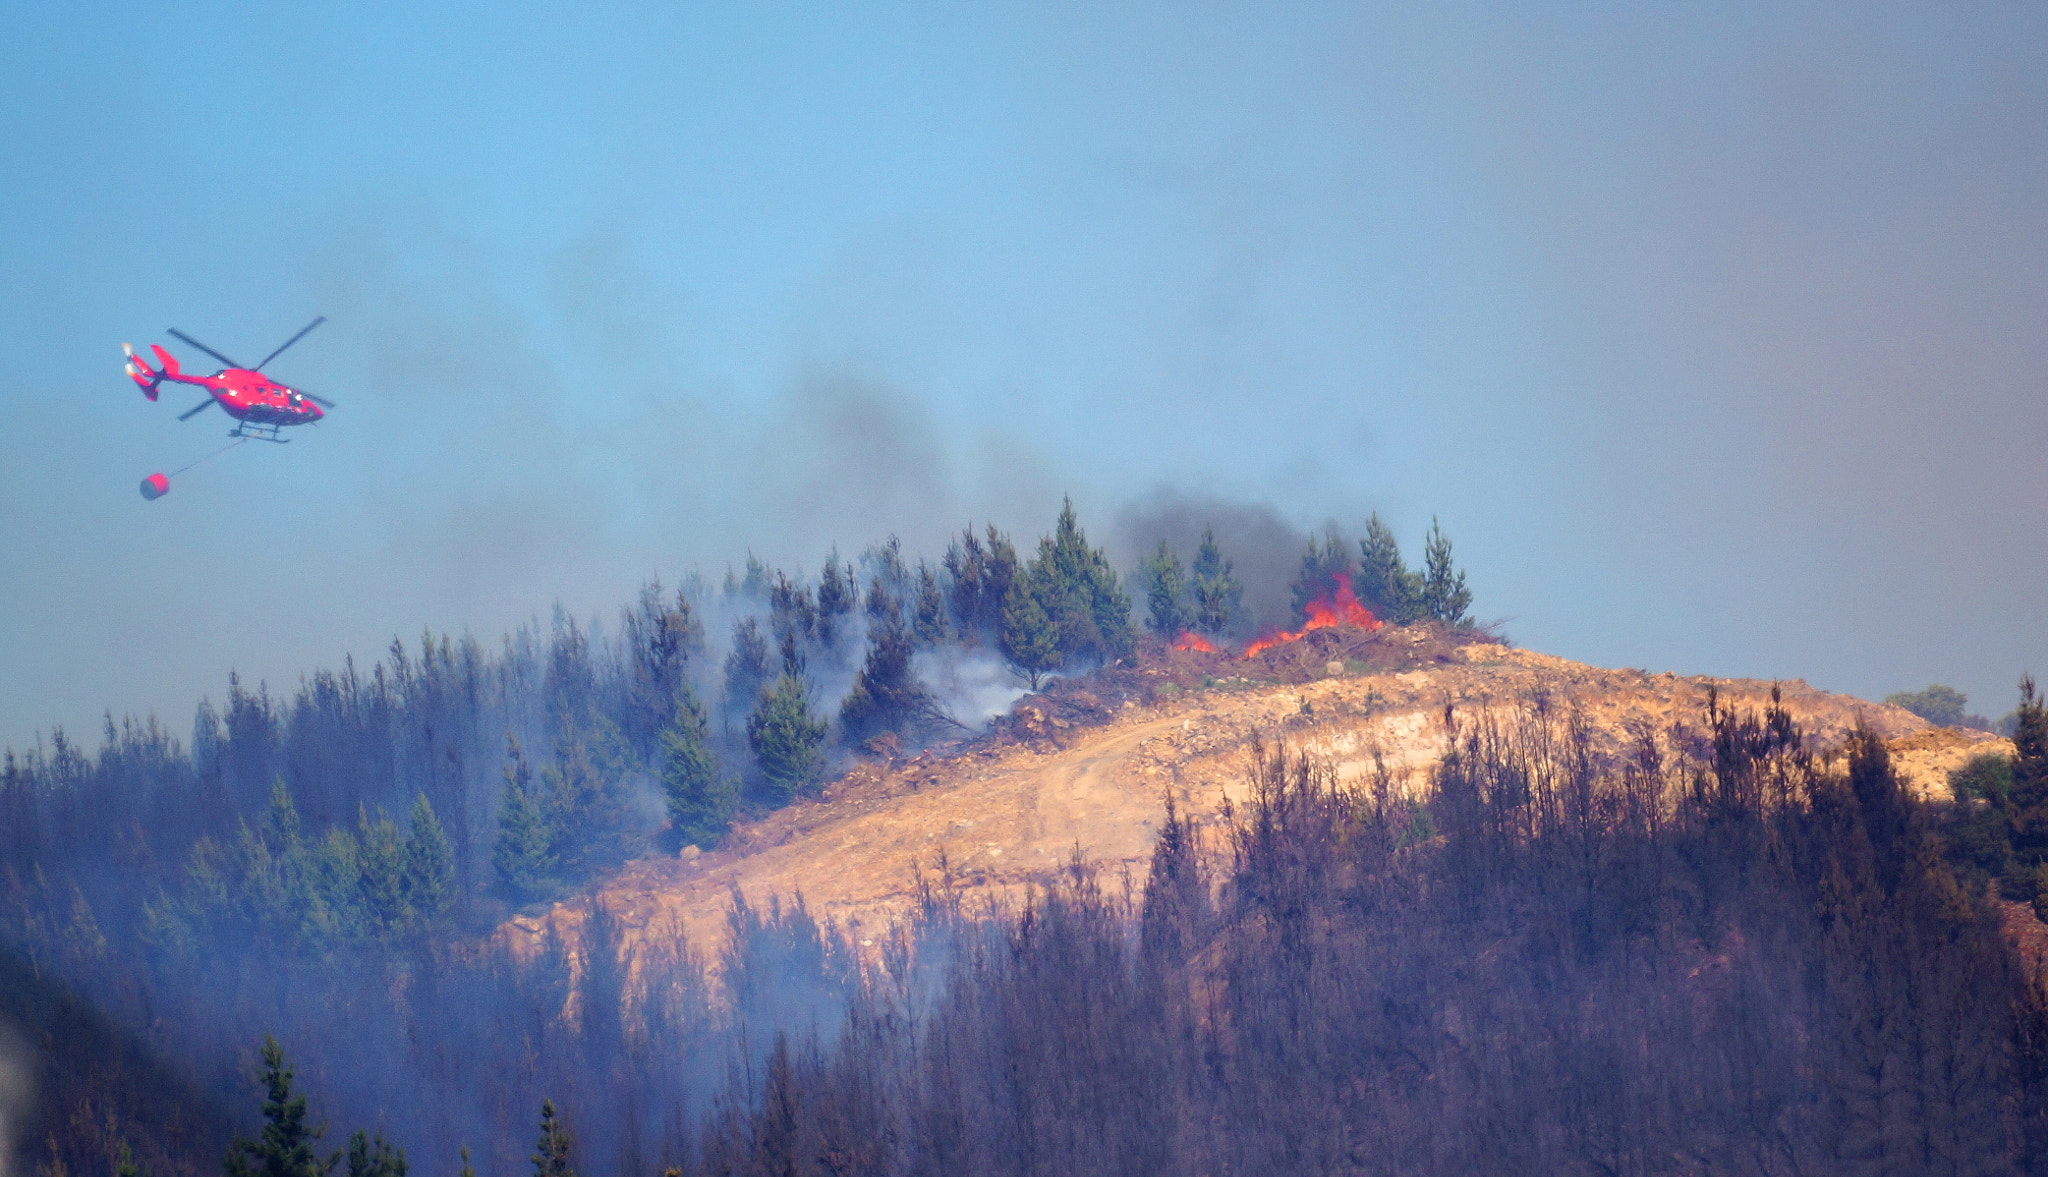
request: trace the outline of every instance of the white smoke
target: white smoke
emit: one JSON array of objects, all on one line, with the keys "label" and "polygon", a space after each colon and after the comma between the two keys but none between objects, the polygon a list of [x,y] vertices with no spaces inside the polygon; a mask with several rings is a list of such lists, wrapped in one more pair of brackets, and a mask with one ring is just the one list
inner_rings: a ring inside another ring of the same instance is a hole
[{"label": "white smoke", "polygon": [[946,713],[967,726],[978,729],[1009,710],[1028,691],[997,653],[987,648],[964,649],[949,646],[920,652],[913,657],[912,668],[918,680],[928,688]]}]

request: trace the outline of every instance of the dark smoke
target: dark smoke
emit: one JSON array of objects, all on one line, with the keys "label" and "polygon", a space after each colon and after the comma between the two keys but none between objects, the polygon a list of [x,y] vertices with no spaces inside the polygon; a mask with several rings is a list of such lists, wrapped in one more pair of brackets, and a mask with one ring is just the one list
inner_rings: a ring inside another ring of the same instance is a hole
[{"label": "dark smoke", "polygon": [[[1193,563],[1205,529],[1212,529],[1224,557],[1233,563],[1235,576],[1244,584],[1244,616],[1239,623],[1248,634],[1284,627],[1294,621],[1288,586],[1297,573],[1308,535],[1266,504],[1230,500],[1205,494],[1161,487],[1119,509],[1112,523],[1108,548],[1120,568],[1136,568],[1137,562],[1155,551],[1162,538],[1175,549],[1184,565]],[[1143,582],[1133,583],[1133,596],[1143,602]]]}]

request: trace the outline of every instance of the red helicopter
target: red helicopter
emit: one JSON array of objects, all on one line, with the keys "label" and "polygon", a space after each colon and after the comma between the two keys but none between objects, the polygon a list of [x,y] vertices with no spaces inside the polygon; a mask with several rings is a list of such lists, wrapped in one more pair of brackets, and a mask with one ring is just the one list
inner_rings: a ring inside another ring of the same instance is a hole
[{"label": "red helicopter", "polygon": [[[161,368],[154,369],[125,342],[122,348],[128,359],[125,370],[151,401],[157,401],[161,383],[168,381],[193,385],[206,389],[210,398],[179,416],[181,422],[217,403],[238,423],[228,436],[239,441],[253,439],[283,443],[289,440],[278,435],[284,427],[314,423],[325,417],[321,406],[334,408],[333,402],[276,381],[261,373],[262,368],[326,320],[319,316],[254,366],[246,367],[174,328],[167,333],[228,365],[210,376],[184,375],[176,358],[159,345],[150,345]],[[160,473],[143,480],[143,496],[151,500],[168,492],[168,478]]]}]

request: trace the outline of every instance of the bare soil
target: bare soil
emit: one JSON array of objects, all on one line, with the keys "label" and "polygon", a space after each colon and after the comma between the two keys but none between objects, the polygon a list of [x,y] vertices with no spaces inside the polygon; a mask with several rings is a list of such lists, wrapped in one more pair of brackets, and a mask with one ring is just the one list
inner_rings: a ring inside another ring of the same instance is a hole
[{"label": "bare soil", "polygon": [[[1420,628],[1318,633],[1254,667],[1226,655],[1174,654],[1139,669],[1069,681],[1023,700],[988,735],[944,754],[928,753],[906,762],[867,760],[830,783],[822,794],[735,830],[719,850],[631,862],[599,891],[632,937],[636,930],[678,921],[701,951],[722,945],[733,890],[756,902],[801,894],[812,914],[869,940],[914,906],[917,878],[945,872],[969,901],[1016,899],[1079,854],[1113,880],[1120,871],[1141,884],[1169,790],[1199,822],[1216,822],[1226,804],[1243,802],[1250,740],[1258,735],[1327,757],[1343,777],[1355,777],[1383,763],[1398,781],[1415,786],[1445,748],[1446,715],[1533,704],[1584,709],[1603,752],[1618,754],[1639,725],[1701,727],[1710,688],[1741,709],[1767,706],[1773,683],[1604,669],[1490,643],[1457,645]],[[1796,680],[1777,684],[1787,709],[1820,749],[1838,745],[1860,720],[1890,741],[1914,790],[1945,798],[1947,772],[1972,754],[2006,744],[1984,733],[1937,729],[1902,708],[1820,691]],[[506,926],[514,941],[536,942],[549,922],[570,935],[589,908],[587,896]]]}]

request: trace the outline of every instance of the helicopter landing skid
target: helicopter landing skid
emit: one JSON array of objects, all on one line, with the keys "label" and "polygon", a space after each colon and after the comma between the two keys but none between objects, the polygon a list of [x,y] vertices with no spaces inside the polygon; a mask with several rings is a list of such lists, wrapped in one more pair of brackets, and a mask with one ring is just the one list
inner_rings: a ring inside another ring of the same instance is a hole
[{"label": "helicopter landing skid", "polygon": [[288,444],[290,439],[279,436],[281,427],[276,425],[260,425],[242,422],[227,436],[234,438],[261,440],[282,444]]}]

